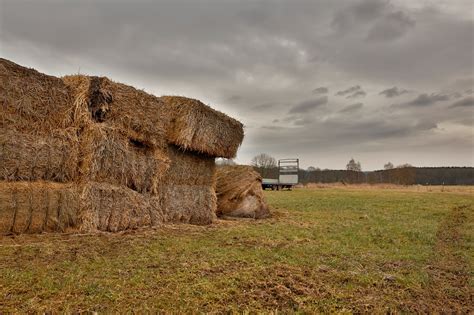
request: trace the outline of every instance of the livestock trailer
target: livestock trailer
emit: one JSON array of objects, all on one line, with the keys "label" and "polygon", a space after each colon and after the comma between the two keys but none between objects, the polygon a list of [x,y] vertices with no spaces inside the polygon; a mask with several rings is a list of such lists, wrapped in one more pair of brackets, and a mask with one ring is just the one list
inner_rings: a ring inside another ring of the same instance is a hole
[{"label": "livestock trailer", "polygon": [[278,159],[279,179],[272,179],[264,178],[262,181],[262,188],[265,189],[269,188],[273,190],[280,190],[285,188],[291,190],[294,185],[298,184],[299,159]]}]

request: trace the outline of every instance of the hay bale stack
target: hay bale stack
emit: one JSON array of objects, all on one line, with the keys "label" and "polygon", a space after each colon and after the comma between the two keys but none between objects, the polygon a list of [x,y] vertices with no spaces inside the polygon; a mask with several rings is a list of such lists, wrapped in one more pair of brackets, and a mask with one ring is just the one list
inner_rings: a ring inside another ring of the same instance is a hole
[{"label": "hay bale stack", "polygon": [[[215,157],[234,157],[243,137],[242,124],[196,100],[179,97],[157,97],[123,84],[112,82],[109,78],[78,75],[67,76],[60,80],[0,59],[0,99],[4,105],[0,114],[0,163],[0,192],[4,208],[0,218],[0,233],[17,233],[72,229],[84,231],[116,231],[169,222],[208,224],[215,219],[216,199],[214,187]],[[62,210],[64,197],[69,201],[71,213]],[[45,200],[43,191],[47,192],[48,201],[41,206],[34,206]],[[40,209],[36,220],[34,209]],[[64,211],[68,216],[60,217]]]},{"label": "hay bale stack", "polygon": [[236,165],[238,166],[221,166],[217,168],[216,177],[217,211],[217,215],[222,216],[242,217],[251,218],[265,218],[271,216],[263,195],[262,185],[262,177],[250,166]]}]

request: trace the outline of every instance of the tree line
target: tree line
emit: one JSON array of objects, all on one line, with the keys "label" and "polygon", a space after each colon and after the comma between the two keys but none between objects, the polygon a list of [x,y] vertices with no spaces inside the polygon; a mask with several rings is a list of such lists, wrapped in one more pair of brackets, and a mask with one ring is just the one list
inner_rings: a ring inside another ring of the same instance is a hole
[{"label": "tree line", "polygon": [[[304,184],[309,183],[332,183],[339,182],[355,184],[358,183],[367,183],[371,184],[384,183],[406,185],[411,185],[415,184],[424,185],[474,185],[474,168],[470,167],[412,167],[406,167],[366,172],[347,170],[317,170],[313,171],[303,170],[299,170],[299,181]],[[278,177],[278,168],[276,173]]]},{"label": "tree line", "polygon": [[[372,184],[383,183],[406,185],[420,184],[421,185],[474,185],[474,167],[415,167],[407,163],[395,166],[391,162],[387,162],[382,170],[363,172],[361,163],[352,158],[347,164],[345,170],[337,170],[321,169],[311,166],[306,169],[299,169],[299,182],[303,184],[312,183],[335,183],[339,182],[351,184],[366,183]],[[257,172],[261,174],[263,178],[278,178],[279,173],[278,166],[276,159],[267,154],[262,153],[254,157],[251,162]],[[236,164],[231,160],[222,160],[219,164]]]}]

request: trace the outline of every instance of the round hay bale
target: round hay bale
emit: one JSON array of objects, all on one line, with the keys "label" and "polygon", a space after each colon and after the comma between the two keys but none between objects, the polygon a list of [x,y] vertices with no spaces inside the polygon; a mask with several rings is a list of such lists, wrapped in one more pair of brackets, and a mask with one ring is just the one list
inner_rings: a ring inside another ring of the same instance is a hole
[{"label": "round hay bale", "polygon": [[256,219],[269,217],[271,215],[268,206],[265,201],[262,188],[262,178],[252,167],[239,165],[237,166],[221,166],[217,168],[216,177],[217,213],[218,216],[226,216],[252,218]]}]

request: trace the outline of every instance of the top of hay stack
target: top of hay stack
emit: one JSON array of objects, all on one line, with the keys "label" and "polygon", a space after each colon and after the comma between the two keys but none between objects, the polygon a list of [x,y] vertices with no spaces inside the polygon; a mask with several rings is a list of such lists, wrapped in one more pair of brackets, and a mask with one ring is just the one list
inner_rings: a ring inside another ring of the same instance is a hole
[{"label": "top of hay stack", "polygon": [[40,73],[35,70],[20,66],[6,59],[0,58],[0,101],[2,108],[0,112],[0,128],[5,128],[11,131],[35,133],[40,133],[49,132],[56,129],[63,129],[72,126],[72,99],[69,93],[67,86],[58,78]]},{"label": "top of hay stack", "polygon": [[167,118],[170,114],[166,109],[164,103],[158,98],[145,92],[124,84],[114,82],[105,77],[101,77],[80,75],[63,76],[63,80],[70,89],[74,97],[74,101],[77,114],[75,116],[87,125],[93,124],[102,125],[107,125],[119,130],[128,136],[130,140],[139,142],[148,147],[156,147],[161,148],[166,145],[166,140]]},{"label": "top of hay stack", "polygon": [[162,147],[164,141],[176,145],[182,149],[196,152],[213,157],[221,157],[230,158],[235,157],[237,150],[243,139],[243,127],[241,123],[213,109],[197,100],[176,96],[157,97],[123,84],[113,82],[106,77],[92,77],[80,75],[63,77],[64,82],[74,91],[76,107],[88,109],[93,120],[100,123],[110,123],[123,129],[130,137],[147,145]]},{"label": "top of hay stack", "polygon": [[138,142],[147,147],[164,148],[168,143],[176,145],[184,150],[200,153],[212,157],[221,157],[230,158],[234,157],[243,139],[243,127],[240,122],[193,99],[172,96],[158,97],[124,84],[114,82],[105,77],[99,77],[79,75],[67,76],[61,79],[43,74],[16,64],[10,61],[0,58],[0,100],[4,105],[4,109],[0,116],[0,127],[34,133],[72,127],[83,127],[95,124],[105,124],[119,129],[133,141]]}]

